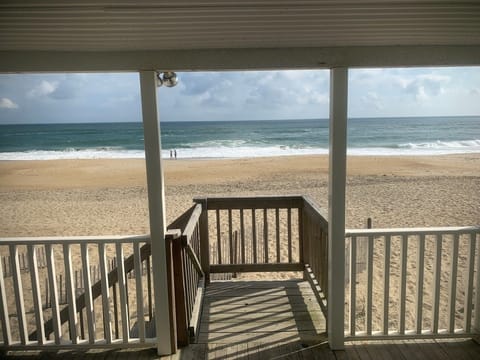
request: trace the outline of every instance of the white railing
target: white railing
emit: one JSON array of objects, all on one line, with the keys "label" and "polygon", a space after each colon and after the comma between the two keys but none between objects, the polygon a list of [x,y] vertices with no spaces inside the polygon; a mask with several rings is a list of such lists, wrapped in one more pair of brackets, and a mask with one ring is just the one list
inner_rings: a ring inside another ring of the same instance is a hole
[{"label": "white railing", "polygon": [[346,303],[345,331],[346,340],[401,337],[445,337],[464,336],[478,333],[480,329],[480,227],[449,227],[445,228],[379,229],[346,230]]},{"label": "white railing", "polygon": [[0,238],[0,255],[2,259],[0,266],[0,319],[1,323],[0,348],[10,350],[19,349],[54,348],[89,347],[143,346],[155,341],[155,334],[150,331],[152,314],[152,293],[150,267],[150,239],[148,235],[138,236],[57,237],[13,238]]}]

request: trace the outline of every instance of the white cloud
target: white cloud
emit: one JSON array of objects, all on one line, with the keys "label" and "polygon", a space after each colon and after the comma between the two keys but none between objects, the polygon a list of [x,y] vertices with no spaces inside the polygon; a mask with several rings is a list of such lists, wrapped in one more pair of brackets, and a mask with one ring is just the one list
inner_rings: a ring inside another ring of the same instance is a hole
[{"label": "white cloud", "polygon": [[57,81],[50,81],[42,80],[41,83],[36,86],[29,91],[28,90],[27,96],[31,98],[35,98],[40,97],[47,96],[53,93],[58,88],[59,82]]},{"label": "white cloud", "polygon": [[11,109],[15,109],[19,108],[18,104],[17,104],[10,99],[8,98],[0,98],[0,108]]},{"label": "white cloud", "polygon": [[364,105],[368,106],[372,106],[374,109],[379,110],[383,109],[383,105],[381,100],[376,92],[370,91],[365,94],[365,95],[361,97],[361,102],[365,104]]},{"label": "white cloud", "polygon": [[416,100],[420,102],[425,101],[431,98],[439,95],[445,92],[444,86],[450,82],[450,77],[442,75],[434,74],[426,74],[417,76],[410,81],[406,87],[406,91],[414,95]]}]

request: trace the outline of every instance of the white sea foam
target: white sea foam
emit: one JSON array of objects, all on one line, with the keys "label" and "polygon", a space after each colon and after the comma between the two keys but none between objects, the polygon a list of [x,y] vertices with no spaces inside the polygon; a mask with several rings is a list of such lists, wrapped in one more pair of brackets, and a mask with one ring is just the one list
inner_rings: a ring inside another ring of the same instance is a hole
[{"label": "white sea foam", "polygon": [[[206,146],[202,147],[177,149],[177,158],[184,159],[246,158],[287,156],[298,155],[321,155],[329,153],[327,148],[305,148],[281,146],[258,147],[244,146]],[[350,147],[347,151],[348,155],[357,156],[365,155],[384,156],[407,155],[411,156],[420,155],[441,155],[467,153],[480,153],[480,140],[454,141],[450,142],[412,143],[401,144],[394,148],[380,147],[364,147],[360,148]],[[129,150],[118,148],[77,149],[66,149],[62,151],[43,151],[9,152],[0,153],[0,160],[43,160],[66,159],[111,159],[134,158],[144,158],[144,150]],[[162,150],[162,156],[167,159],[170,157],[170,150]]]}]

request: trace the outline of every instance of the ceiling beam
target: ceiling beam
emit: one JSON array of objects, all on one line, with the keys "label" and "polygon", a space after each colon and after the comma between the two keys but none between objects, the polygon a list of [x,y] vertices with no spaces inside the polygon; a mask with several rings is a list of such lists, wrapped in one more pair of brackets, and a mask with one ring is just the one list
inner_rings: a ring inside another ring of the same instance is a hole
[{"label": "ceiling beam", "polygon": [[195,71],[302,69],[345,67],[403,67],[426,66],[480,66],[480,46],[401,46],[296,48],[183,50],[98,52],[26,51],[0,51],[0,73],[35,72],[116,72],[158,69],[158,70]]}]

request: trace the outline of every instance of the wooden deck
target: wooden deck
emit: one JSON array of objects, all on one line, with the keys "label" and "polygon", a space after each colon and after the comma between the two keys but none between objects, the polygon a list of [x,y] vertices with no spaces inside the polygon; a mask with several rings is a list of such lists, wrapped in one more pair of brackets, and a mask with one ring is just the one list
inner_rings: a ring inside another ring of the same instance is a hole
[{"label": "wooden deck", "polygon": [[[232,281],[213,281],[207,289],[203,310],[198,343],[193,344],[174,355],[162,358],[167,360],[186,359],[293,359],[362,359],[366,360],[375,359],[407,360],[424,359],[455,359],[480,359],[480,345],[472,339],[356,342],[346,343],[346,351],[331,351],[326,342],[325,319],[307,282],[302,280],[290,281]],[[56,353],[22,352],[13,353],[8,357],[14,359],[32,359],[40,357],[51,359],[158,359],[154,349],[135,350],[116,350],[88,352],[74,351],[65,351]]]}]

